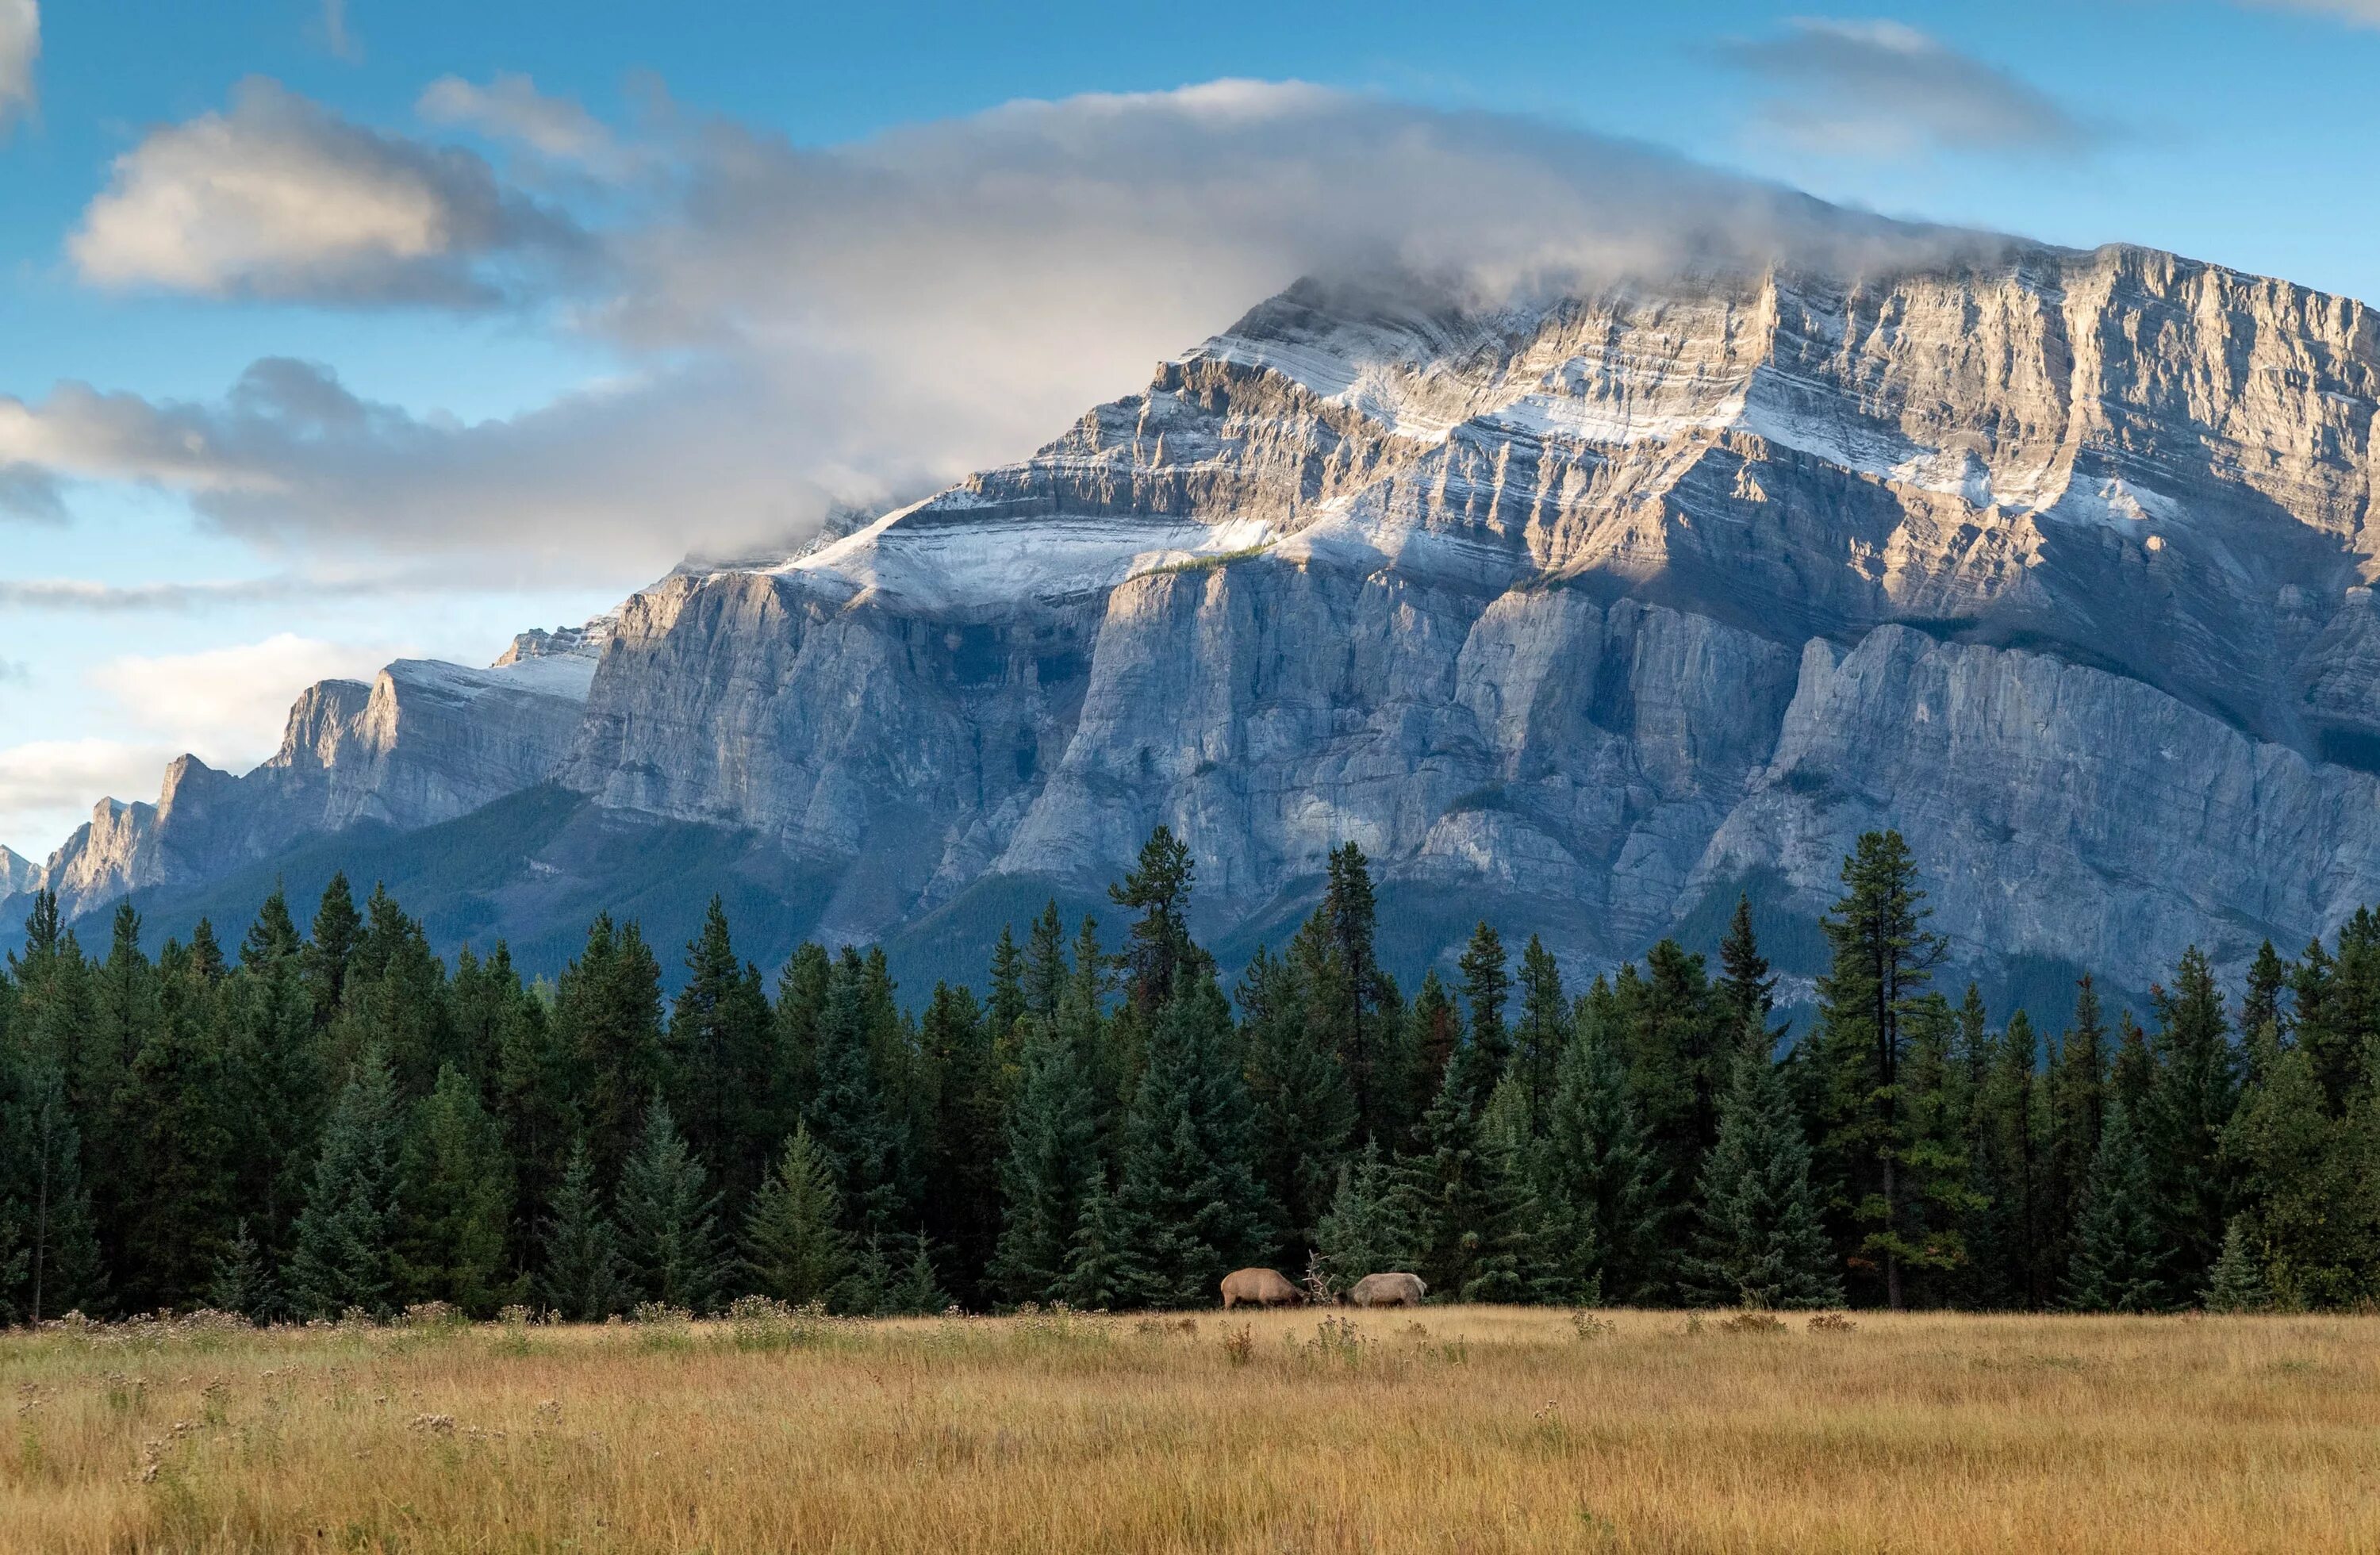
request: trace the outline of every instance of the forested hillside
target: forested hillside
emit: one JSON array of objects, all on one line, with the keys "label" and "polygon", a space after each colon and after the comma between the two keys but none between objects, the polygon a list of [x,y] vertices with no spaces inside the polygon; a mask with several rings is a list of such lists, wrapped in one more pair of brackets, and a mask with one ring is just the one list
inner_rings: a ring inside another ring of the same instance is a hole
[{"label": "forested hillside", "polygon": [[1515,955],[1483,923],[1451,978],[1401,990],[1377,960],[1372,872],[1352,843],[1333,855],[1325,901],[1288,944],[1258,954],[1229,991],[1186,927],[1195,860],[1162,827],[1111,893],[1121,934],[1048,912],[1001,941],[981,997],[949,984],[905,1005],[878,951],[804,945],[772,979],[739,956],[715,905],[673,1000],[638,925],[600,917],[558,981],[524,983],[502,946],[443,963],[396,900],[334,880],[303,931],[277,893],[229,951],[207,925],[150,960],[128,905],[104,951],[80,946],[43,894],[0,984],[0,1312],[14,1320],[210,1306],[268,1320],[443,1302],[481,1316],[516,1304],[592,1319],[644,1303],[709,1311],[745,1293],[873,1314],[1057,1302],[1107,1308],[1207,1304],[1226,1270],[1257,1262],[1341,1283],[1384,1268],[1417,1270],[1439,1296],[1498,1302],[2127,1309],[2362,1303],[2380,1286],[2380,920],[2366,913],[2292,962],[2265,947],[2233,1003],[2193,948],[2142,1014],[2104,1010],[2087,977],[2066,1011],[1998,1011],[1936,986],[1919,863],[1897,832],[1862,837],[1823,928],[1834,956],[1809,1030],[1783,1027],[1746,905],[1712,967],[1670,941],[1579,990],[1534,937]]}]

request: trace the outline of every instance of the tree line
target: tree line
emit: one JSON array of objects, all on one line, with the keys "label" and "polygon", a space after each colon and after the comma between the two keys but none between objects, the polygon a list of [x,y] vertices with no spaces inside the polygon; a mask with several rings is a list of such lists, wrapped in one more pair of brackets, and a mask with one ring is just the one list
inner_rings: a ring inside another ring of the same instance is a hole
[{"label": "tree line", "polygon": [[1193,859],[1161,826],[1110,895],[1127,921],[1112,949],[1091,917],[1069,931],[1054,905],[994,950],[983,994],[946,983],[905,1007],[880,951],[802,945],[768,986],[714,901],[673,999],[638,926],[601,916],[557,980],[524,981],[502,945],[445,963],[384,889],[362,904],[334,878],[303,933],[276,892],[229,955],[205,922],[151,960],[126,904],[103,955],[85,950],[42,895],[0,981],[0,1319],[210,1306],[275,1320],[443,1302],[479,1316],[518,1303],[591,1320],[648,1302],[702,1312],[747,1294],[868,1315],[1048,1303],[1115,1309],[1207,1304],[1228,1270],[1257,1263],[1344,1282],[1384,1269],[1417,1271],[1439,1296],[1485,1301],[2131,1311],[2361,1305],[2380,1290],[2380,920],[2367,911],[2292,961],[2264,946],[2232,1006],[2195,948],[2136,1017],[2108,1018],[2087,975],[2056,1035],[1931,986],[1941,958],[1909,846],[1893,832],[1861,837],[1823,927],[1833,954],[1805,1032],[1778,1022],[1775,978],[1741,900],[1715,967],[1671,940],[1575,992],[1536,937],[1515,958],[1483,922],[1447,977],[1430,970],[1409,999],[1378,959],[1372,871],[1353,843],[1331,854],[1322,903],[1283,948],[1258,951],[1228,993],[1188,926]]}]

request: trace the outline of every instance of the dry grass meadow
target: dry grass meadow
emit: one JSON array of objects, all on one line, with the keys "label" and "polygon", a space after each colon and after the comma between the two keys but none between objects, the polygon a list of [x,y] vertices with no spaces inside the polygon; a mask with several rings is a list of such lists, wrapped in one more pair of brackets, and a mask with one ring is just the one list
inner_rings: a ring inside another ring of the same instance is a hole
[{"label": "dry grass meadow", "polygon": [[2380,1318],[2116,1318],[1860,1315],[1848,1330],[1792,1317],[1773,1329],[1660,1314],[1435,1307],[1414,1313],[972,1318],[863,1323],[769,1318],[733,1323],[230,1331],[200,1324],[0,1335],[0,1387],[12,1412],[0,1449],[0,1544],[11,1550],[1142,1551],[2380,1549]]}]

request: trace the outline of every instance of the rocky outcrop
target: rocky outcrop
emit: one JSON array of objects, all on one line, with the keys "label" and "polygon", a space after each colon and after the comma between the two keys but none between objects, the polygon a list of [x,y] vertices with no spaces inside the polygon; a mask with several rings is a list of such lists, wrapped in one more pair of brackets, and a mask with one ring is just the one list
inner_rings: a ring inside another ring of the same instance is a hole
[{"label": "rocky outcrop", "polygon": [[103,799],[91,816],[18,891],[54,890],[68,916],[81,915],[138,889],[202,880],[284,850],[310,835],[370,822],[404,832],[455,817],[550,777],[577,730],[594,660],[562,654],[480,672],[427,661],[399,661],[370,684],[329,680],[308,689],[293,707],[279,752],[244,777],[220,771],[186,754],[169,766],[156,803]]},{"label": "rocky outcrop", "polygon": [[221,849],[253,857],[272,827],[419,826],[550,776],[608,811],[749,832],[827,883],[813,932],[852,940],[889,934],[1009,879],[1098,889],[1160,820],[1190,839],[1210,933],[1270,920],[1309,893],[1327,849],[1350,838],[1446,914],[1511,911],[1578,961],[1609,962],[1753,888],[1798,914],[1830,896],[1840,855],[1868,825],[1908,832],[1964,966],[2083,963],[2136,990],[2188,942],[2236,964],[2265,937],[2301,943],[2380,890],[2380,655],[2372,528],[2380,336],[2362,305],[2135,248],[2083,253],[2016,245],[1956,267],[1865,276],[1718,275],[1464,307],[1408,285],[1300,284],[1036,454],[782,560],[682,569],[587,630],[525,634],[497,672],[396,665],[373,686],[327,682],[300,701],[281,756],[248,778],[186,772],[187,797],[93,821],[83,894]]}]

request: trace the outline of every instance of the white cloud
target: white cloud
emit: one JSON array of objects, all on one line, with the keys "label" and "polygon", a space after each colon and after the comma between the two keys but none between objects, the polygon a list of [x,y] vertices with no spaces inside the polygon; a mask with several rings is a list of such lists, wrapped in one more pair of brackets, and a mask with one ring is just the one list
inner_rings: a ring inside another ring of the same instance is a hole
[{"label": "white cloud", "polygon": [[384,644],[362,645],[334,643],[282,633],[258,642],[173,655],[118,655],[86,673],[88,685],[112,700],[149,745],[192,752],[213,766],[242,771],[276,749],[292,699],[307,686],[328,677],[370,680],[392,659],[407,656],[408,650]]},{"label": "white cloud", "polygon": [[[1897,225],[1635,145],[1500,115],[1444,113],[1299,84],[1223,81],[1175,91],[1026,103],[840,147],[810,148],[724,123],[662,130],[634,149],[649,171],[569,302],[580,330],[618,351],[624,370],[608,381],[521,416],[470,423],[359,399],[323,367],[261,360],[217,403],[153,402],[65,383],[39,403],[0,399],[0,458],[82,479],[148,480],[186,492],[216,525],[270,544],[319,551],[534,555],[560,569],[664,567],[687,549],[733,552],[806,531],[833,500],[886,501],[1024,453],[1304,273],[1394,268],[1430,273],[1486,298],[1541,281],[1783,259],[1845,269],[1934,258],[1965,236]],[[526,85],[435,93],[437,110],[467,117],[544,104]],[[414,170],[452,153],[370,136],[368,149],[337,164]],[[365,136],[271,89],[265,118]],[[209,131],[205,142],[289,140]],[[256,266],[208,264],[203,273],[253,275]]]},{"label": "white cloud", "polygon": [[14,120],[31,112],[38,103],[35,70],[41,51],[39,0],[0,0],[0,136],[4,136]]},{"label": "white cloud", "polygon": [[154,130],[115,163],[111,184],[88,208],[67,249],[84,280],[109,287],[152,286],[216,297],[243,296],[362,304],[419,301],[476,307],[498,300],[507,290],[506,266],[567,258],[580,240],[570,222],[502,185],[482,160],[459,149],[432,147],[355,125],[264,79],[251,79],[236,89],[230,109]]},{"label": "white cloud", "polygon": [[1778,93],[1759,106],[1761,127],[1810,152],[1855,157],[1902,158],[1932,150],[2003,152],[2074,152],[2089,145],[2098,133],[2052,98],[1998,67],[1958,51],[1928,34],[1900,22],[1801,18],[1770,37],[1731,40],[1718,45],[1720,57],[1767,83]]}]

